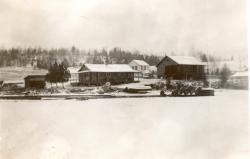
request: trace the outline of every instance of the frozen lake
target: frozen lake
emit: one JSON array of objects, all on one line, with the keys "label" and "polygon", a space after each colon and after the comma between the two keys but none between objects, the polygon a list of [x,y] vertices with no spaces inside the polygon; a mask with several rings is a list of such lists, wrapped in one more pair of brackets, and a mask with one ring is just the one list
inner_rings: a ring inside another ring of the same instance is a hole
[{"label": "frozen lake", "polygon": [[12,101],[0,100],[0,158],[5,159],[84,159],[154,159],[223,159],[249,159],[248,144],[249,117],[248,104],[248,92],[240,90],[223,90],[210,97],[176,97],[154,98],[104,99],[97,99],[84,101],[66,100],[34,101]]}]

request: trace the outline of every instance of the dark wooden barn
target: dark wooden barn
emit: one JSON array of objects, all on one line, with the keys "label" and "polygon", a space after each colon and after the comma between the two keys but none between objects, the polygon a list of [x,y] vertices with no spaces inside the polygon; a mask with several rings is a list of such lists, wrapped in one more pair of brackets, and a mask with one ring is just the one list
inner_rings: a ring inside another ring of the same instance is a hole
[{"label": "dark wooden barn", "polygon": [[161,60],[157,66],[157,73],[158,77],[162,77],[165,78],[169,77],[176,80],[203,80],[205,77],[205,69],[206,63],[200,61],[200,60],[190,56],[166,56]]},{"label": "dark wooden barn", "polygon": [[29,75],[24,78],[25,82],[25,88],[38,89],[40,89],[45,88],[46,82],[46,80],[45,75]]},{"label": "dark wooden barn", "polygon": [[80,69],[78,73],[79,75],[79,84],[84,85],[101,85],[107,83],[105,82],[109,82],[112,84],[129,83],[134,81],[134,73],[138,72],[134,70],[128,65],[124,64],[84,64]]}]

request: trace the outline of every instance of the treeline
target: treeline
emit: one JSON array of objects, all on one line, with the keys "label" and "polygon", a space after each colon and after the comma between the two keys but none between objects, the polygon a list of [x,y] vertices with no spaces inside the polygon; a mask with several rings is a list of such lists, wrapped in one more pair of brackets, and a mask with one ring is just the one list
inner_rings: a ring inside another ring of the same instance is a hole
[{"label": "treeline", "polygon": [[235,60],[233,56],[229,58],[224,58],[217,56],[202,52],[203,51],[194,51],[190,53],[190,56],[193,56],[198,58],[203,62],[207,63],[208,66],[205,68],[208,70],[205,70],[207,75],[218,75],[220,76],[225,70],[226,68],[226,71],[231,71],[225,62],[233,61]]},{"label": "treeline", "polygon": [[117,48],[117,47],[108,51],[104,49],[100,50],[102,51],[94,50],[92,54],[88,54],[88,56],[86,60],[87,63],[99,64],[106,63],[112,63],[123,64],[127,64],[133,60],[142,60],[146,61],[149,65],[157,65],[163,57],[154,55],[145,55],[141,54],[139,51],[135,51],[133,52],[120,49],[122,48]]},{"label": "treeline", "polygon": [[[42,69],[49,69],[51,65],[55,63],[55,62],[64,63],[66,67],[74,66],[78,66],[84,63],[103,64],[103,63],[114,64],[127,64],[134,59],[139,60],[143,60],[152,65],[157,65],[164,56],[148,55],[138,51],[134,51],[124,50],[118,47],[112,49],[106,50],[108,49],[81,50],[74,46],[70,48],[47,49],[41,48],[12,48],[8,49],[0,48],[0,67],[13,66],[24,67],[29,66],[36,67]],[[196,57],[200,59],[204,62],[208,62],[208,67],[206,73],[213,75],[219,75],[222,70],[222,62],[230,60],[235,61],[234,56],[229,59],[223,59],[214,55],[209,54],[198,50],[193,50],[187,54]],[[165,55],[180,55],[173,52]]]},{"label": "treeline", "polygon": [[29,65],[40,68],[47,69],[56,61],[64,62],[66,65],[71,66],[77,65],[77,63],[85,54],[85,52],[81,52],[81,51],[74,47],[70,48],[72,49],[61,48],[57,49],[52,49],[32,48],[18,48],[4,49],[0,49],[0,67],[13,66],[25,66]]},{"label": "treeline", "polygon": [[81,50],[73,46],[71,49],[65,48],[53,49],[31,48],[22,48],[0,49],[0,67],[13,66],[26,66],[30,65],[34,67],[45,69],[49,69],[49,68],[55,61],[62,62],[68,67],[71,66],[78,66],[83,63],[89,63],[98,64],[109,63],[126,64],[135,59],[139,60],[143,60],[152,65],[156,65],[163,57],[152,55],[144,55],[138,51],[131,51],[123,50],[117,47],[110,50],[105,49],[99,50]]}]

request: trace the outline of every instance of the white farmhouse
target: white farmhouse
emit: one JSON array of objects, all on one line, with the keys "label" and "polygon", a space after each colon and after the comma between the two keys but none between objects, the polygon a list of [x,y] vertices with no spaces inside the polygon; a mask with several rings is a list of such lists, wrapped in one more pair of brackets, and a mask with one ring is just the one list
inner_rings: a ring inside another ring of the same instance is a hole
[{"label": "white farmhouse", "polygon": [[130,67],[134,70],[138,71],[142,73],[143,77],[147,75],[148,73],[149,75],[149,64],[142,60],[132,60],[129,64]]}]

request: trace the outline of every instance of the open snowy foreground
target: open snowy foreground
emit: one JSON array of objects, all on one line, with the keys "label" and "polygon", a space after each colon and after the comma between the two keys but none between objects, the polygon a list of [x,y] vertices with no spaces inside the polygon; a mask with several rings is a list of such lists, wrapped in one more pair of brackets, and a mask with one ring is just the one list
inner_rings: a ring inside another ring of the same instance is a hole
[{"label": "open snowy foreground", "polygon": [[249,126],[248,99],[248,92],[240,90],[223,90],[210,97],[175,97],[151,98],[98,99],[83,101],[72,100],[24,101],[16,101],[0,100],[0,158],[5,159],[113,159],[211,159],[248,159],[248,130]]}]

